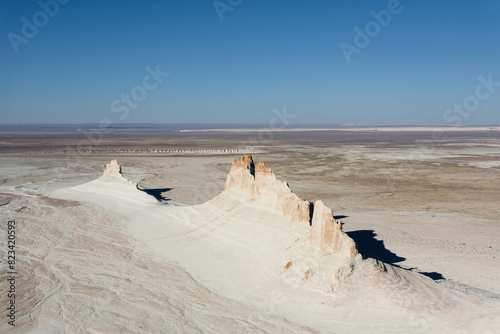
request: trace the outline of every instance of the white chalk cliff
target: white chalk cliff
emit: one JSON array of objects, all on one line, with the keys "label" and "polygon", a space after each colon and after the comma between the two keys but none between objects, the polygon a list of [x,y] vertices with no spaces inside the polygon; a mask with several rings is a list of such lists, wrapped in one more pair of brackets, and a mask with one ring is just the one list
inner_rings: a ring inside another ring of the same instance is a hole
[{"label": "white chalk cliff", "polygon": [[105,164],[103,170],[103,175],[114,176],[123,177],[121,167],[118,163],[116,159],[114,159],[110,161],[112,162]]},{"label": "white chalk cliff", "polygon": [[[102,176],[88,183],[54,191],[51,197],[89,203],[66,209],[66,218],[50,220],[50,227],[59,221],[65,221],[58,233],[46,241],[33,244],[47,273],[43,285],[51,284],[55,290],[35,296],[36,289],[29,289],[30,298],[36,301],[30,322],[40,321],[40,328],[53,327],[55,332],[64,332],[65,328],[74,328],[74,332],[88,332],[89,327],[101,332],[111,329],[138,332],[258,332],[247,325],[267,325],[263,320],[246,316],[251,311],[272,316],[274,320],[260,332],[299,333],[345,333],[349,332],[370,333],[376,332],[391,333],[494,333],[489,328],[498,328],[500,316],[498,301],[487,302],[449,289],[418,273],[372,259],[363,259],[352,239],[342,231],[342,224],[334,220],[332,211],[319,200],[313,205],[292,192],[286,183],[276,179],[275,173],[261,162],[254,163],[251,156],[245,155],[233,161],[224,189],[218,196],[198,205],[181,205],[156,200],[123,176],[119,165],[115,160],[106,165]],[[274,325],[277,318],[280,323],[293,323],[290,331]],[[44,253],[40,245],[51,245],[57,240],[57,246]],[[31,272],[35,278],[43,272],[37,268]],[[214,308],[218,299],[226,309]],[[193,328],[185,327],[191,320],[197,325]],[[213,325],[220,320],[226,328]]]},{"label": "white chalk cliff", "polygon": [[354,241],[342,231],[342,223],[334,220],[332,210],[324,205],[322,201],[319,200],[314,203],[314,211],[312,217],[312,223],[310,237],[311,243],[319,247],[329,253],[333,253],[342,254],[348,256],[354,256],[358,253],[356,245]]},{"label": "white chalk cliff", "polygon": [[336,253],[348,256],[355,256],[358,252],[354,241],[342,231],[342,224],[334,220],[332,211],[321,202],[323,201],[318,201],[314,204],[300,198],[291,191],[287,183],[277,180],[274,171],[266,167],[264,162],[260,161],[255,164],[251,155],[245,155],[233,160],[232,165],[225,184],[225,189],[236,187],[248,193],[253,201],[264,201],[273,204],[277,211],[294,222],[312,223],[310,238],[311,243],[319,247],[328,253]]},{"label": "white chalk cliff", "polygon": [[254,164],[254,163],[251,155],[244,155],[236,159],[234,159],[225,185],[225,189],[237,187],[249,193],[252,199],[273,203],[278,210],[285,216],[289,218],[294,222],[309,222],[310,218],[310,203],[300,198],[291,191],[286,182],[282,182],[276,179],[274,171],[266,167],[263,161]]},{"label": "white chalk cliff", "polygon": [[[123,176],[121,167],[115,158],[103,166],[103,174],[98,178],[92,181],[72,188],[77,194],[86,200],[94,202],[93,198],[97,189],[105,191],[108,196],[116,196],[116,198],[120,198],[122,202],[119,205],[121,211],[130,203],[140,202],[153,204],[158,202],[154,197],[139,189],[138,184],[130,180]],[[58,191],[62,195],[70,189],[62,189]],[[88,194],[92,194],[93,195],[87,198]]]}]

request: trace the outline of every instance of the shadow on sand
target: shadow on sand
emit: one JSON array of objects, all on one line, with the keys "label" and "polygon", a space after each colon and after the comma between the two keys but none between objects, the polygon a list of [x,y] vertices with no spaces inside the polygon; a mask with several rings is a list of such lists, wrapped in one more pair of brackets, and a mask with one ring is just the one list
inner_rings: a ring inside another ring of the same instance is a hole
[{"label": "shadow on sand", "polygon": [[386,248],[383,241],[376,239],[377,234],[372,230],[360,230],[356,231],[346,232],[348,236],[352,238],[357,244],[359,252],[362,254],[363,258],[372,258],[395,266],[407,270],[417,272],[434,280],[435,281],[444,280],[445,278],[442,274],[435,272],[421,272],[416,268],[405,268],[396,264],[407,259],[397,255]]},{"label": "shadow on sand", "polygon": [[436,281],[443,280],[446,278],[441,274],[436,272],[419,272],[419,273],[428,277]]},{"label": "shadow on sand", "polygon": [[169,201],[170,199],[163,196],[163,193],[167,192],[172,190],[174,188],[162,188],[148,189],[144,189],[138,188],[139,190],[144,192],[148,194],[149,195],[153,196],[159,201]]},{"label": "shadow on sand", "polygon": [[372,230],[359,230],[357,231],[347,232],[348,236],[352,238],[356,243],[358,247],[359,252],[363,255],[363,259],[368,257],[376,259],[389,264],[394,264],[406,260],[406,258],[397,255],[389,250],[384,246],[384,242],[375,238],[378,235]]}]

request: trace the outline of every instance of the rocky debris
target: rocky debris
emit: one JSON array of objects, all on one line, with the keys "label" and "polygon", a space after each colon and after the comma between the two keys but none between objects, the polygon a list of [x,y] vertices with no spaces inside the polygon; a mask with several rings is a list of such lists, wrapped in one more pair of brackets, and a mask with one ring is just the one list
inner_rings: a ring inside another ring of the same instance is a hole
[{"label": "rocky debris", "polygon": [[310,269],[308,269],[305,273],[304,271],[303,281],[307,281],[313,274],[312,270]]},{"label": "rocky debris", "polygon": [[319,200],[314,203],[314,211],[312,217],[312,224],[310,234],[310,240],[312,244],[318,246],[325,251],[329,253],[333,253],[342,254],[348,256],[355,256],[358,252],[355,242],[346,234],[342,230],[342,223],[334,220],[332,210],[324,205],[322,201]]},{"label": "rocky debris", "polygon": [[225,185],[225,190],[236,187],[248,193],[252,200],[258,200],[273,203],[276,208],[283,216],[287,217],[293,222],[304,222],[311,223],[310,241],[314,245],[319,247],[328,253],[335,253],[349,256],[355,256],[358,252],[355,242],[346,234],[342,230],[342,224],[334,220],[332,211],[319,200],[313,205],[309,202],[300,198],[291,191],[287,183],[277,180],[274,171],[266,166],[262,161],[255,164],[251,155],[245,155],[233,160]]}]

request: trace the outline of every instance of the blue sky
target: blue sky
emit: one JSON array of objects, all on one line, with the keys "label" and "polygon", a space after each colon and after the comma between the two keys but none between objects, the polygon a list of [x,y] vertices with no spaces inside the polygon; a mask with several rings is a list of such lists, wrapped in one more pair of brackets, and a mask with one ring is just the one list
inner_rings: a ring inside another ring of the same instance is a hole
[{"label": "blue sky", "polygon": [[[48,10],[35,1],[0,1],[0,123],[222,123],[268,124],[274,116],[273,108],[294,115],[291,124],[422,124],[473,125],[500,124],[500,1],[404,0],[378,1],[349,0],[329,1],[260,1],[256,0],[186,1],[107,1],[59,0],[40,0]],[[387,14],[380,23],[373,17],[372,11]],[[346,57],[341,45],[349,45],[351,53]],[[366,38],[356,36],[356,26]],[[466,110],[452,108],[466,104]],[[164,74],[150,75],[157,70]]]}]

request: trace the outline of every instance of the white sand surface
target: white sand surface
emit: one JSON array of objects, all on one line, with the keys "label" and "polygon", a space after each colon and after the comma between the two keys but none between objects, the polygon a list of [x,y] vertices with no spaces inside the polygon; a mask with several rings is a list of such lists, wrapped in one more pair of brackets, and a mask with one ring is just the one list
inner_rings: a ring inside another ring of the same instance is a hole
[{"label": "white sand surface", "polygon": [[[324,199],[326,204],[341,213],[347,233],[374,233],[376,238],[367,241],[381,243],[398,254],[370,254],[370,243],[360,244],[363,257],[349,258],[323,252],[309,243],[309,225],[289,222],[268,203],[249,200],[248,195],[234,188],[222,192],[225,175],[218,167],[221,157],[203,158],[165,158],[167,166],[139,163],[130,168],[123,163],[124,174],[136,181],[147,179],[142,184],[174,185],[179,198],[202,204],[190,205],[158,200],[122,177],[106,176],[95,178],[102,160],[78,162],[46,161],[40,159],[2,158],[1,211],[19,223],[17,325],[14,330],[4,322],[0,324],[0,333],[138,333],[464,333],[497,333],[500,328],[500,313],[498,255],[498,220],[488,216],[388,209],[384,211],[369,209],[378,200],[391,198],[385,192],[368,195],[364,188],[339,186]],[[291,180],[301,193],[313,188],[317,194],[326,193],[331,185],[304,178]],[[326,166],[312,162],[306,173],[316,170],[323,180]],[[447,280],[435,281],[419,272],[444,274]],[[29,164],[41,162],[50,167],[34,168]],[[6,295],[1,295],[0,306],[7,303]]]},{"label": "white sand surface", "polygon": [[[308,225],[293,224],[265,203],[249,201],[245,193],[231,188],[203,205],[185,206],[158,202],[120,177],[102,177],[97,180],[80,186],[55,191],[52,196],[69,200],[87,201],[96,204],[110,214],[122,217],[126,234],[137,241],[136,247],[141,251],[167,263],[175,262],[197,282],[221,298],[228,298],[256,310],[321,332],[340,333],[350,331],[358,333],[382,332],[387,333],[446,333],[495,332],[500,326],[500,303],[494,299],[486,299],[452,290],[420,274],[372,260],[362,260],[360,256],[351,259],[333,254],[328,255],[308,243]],[[294,263],[290,268],[285,268],[288,262]]]}]

